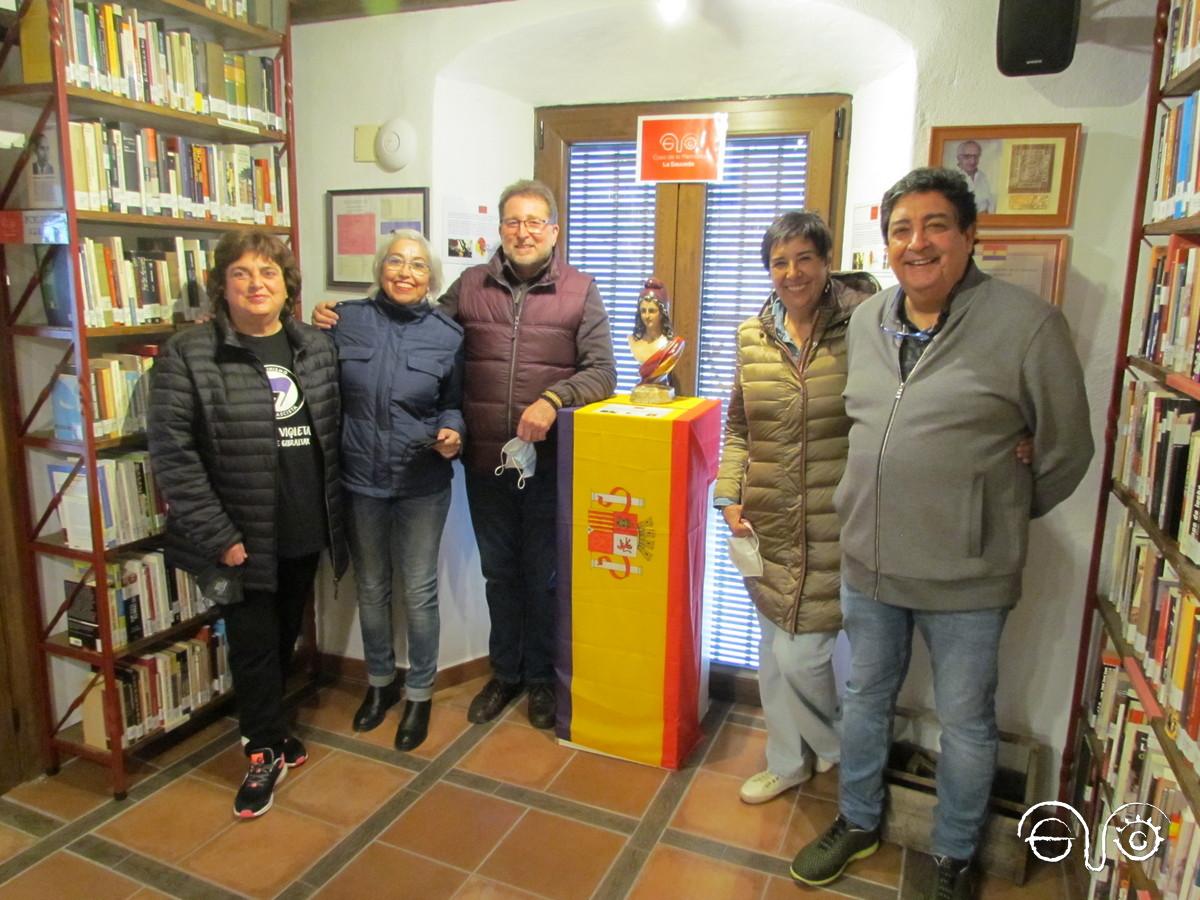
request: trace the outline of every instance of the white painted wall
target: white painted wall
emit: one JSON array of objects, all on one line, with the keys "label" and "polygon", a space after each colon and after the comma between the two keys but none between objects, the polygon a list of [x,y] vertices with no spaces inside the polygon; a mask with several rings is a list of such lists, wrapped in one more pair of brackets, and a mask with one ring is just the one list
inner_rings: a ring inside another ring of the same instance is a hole
[{"label": "white painted wall", "polygon": [[[1079,47],[1072,68],[1060,75],[1008,80],[993,63],[997,0],[967,4],[943,0],[701,0],[690,19],[672,30],[657,20],[651,0],[514,0],[509,3],[301,27],[294,30],[302,256],[309,305],[324,294],[323,195],[329,189],[368,186],[431,185],[435,245],[445,236],[441,216],[449,197],[491,201],[507,181],[532,174],[533,108],[542,105],[845,91],[854,98],[848,203],[877,201],[884,188],[927,157],[930,125],[1081,122],[1085,134],[1064,308],[1075,334],[1093,404],[1093,431],[1100,442],[1109,388],[1149,56],[1150,14],[1137,0],[1085,0]],[[1096,464],[1081,489],[1063,507],[1036,525],[1024,598],[1012,615],[1006,632],[999,703],[1002,728],[1034,735],[1059,752],[1066,733],[1099,477]],[[485,652],[487,624],[481,581],[460,495],[443,546],[443,664],[453,664]],[[417,161],[395,176],[352,160],[351,127],[400,114],[408,115],[421,137]],[[352,615],[326,603],[321,626],[330,650],[359,653]],[[903,699],[929,704],[928,663],[919,651]],[[338,603],[348,605],[352,591],[343,588]]]}]

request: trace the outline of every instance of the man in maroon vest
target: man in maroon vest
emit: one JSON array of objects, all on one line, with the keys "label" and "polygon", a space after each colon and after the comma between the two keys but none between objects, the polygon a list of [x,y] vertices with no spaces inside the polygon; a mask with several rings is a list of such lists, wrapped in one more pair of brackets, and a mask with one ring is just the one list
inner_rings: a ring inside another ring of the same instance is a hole
[{"label": "man in maroon vest", "polygon": [[[524,179],[505,188],[499,202],[501,250],[486,264],[468,269],[449,289],[440,302],[465,328],[466,367],[463,409],[467,430],[464,454],[468,498],[485,580],[491,623],[489,647],[493,677],[471,703],[468,718],[477,724],[495,719],[526,685],[529,690],[529,719],[536,728],[552,728],[555,722],[556,562],[556,420],[559,409],[598,401],[611,395],[615,387],[615,365],[608,318],[594,279],[554,256],[559,231],[556,200],[547,185]],[[501,449],[514,437],[533,444],[537,461],[531,478],[527,466],[496,468],[510,459]]]},{"label": "man in maroon vest", "polygon": [[[528,686],[530,723],[542,729],[555,724],[556,561],[556,417],[562,406],[580,406],[609,397],[615,388],[615,365],[608,318],[594,279],[554,256],[559,231],[556,200],[547,185],[526,179],[505,188],[499,202],[501,248],[488,263],[469,268],[441,298],[441,307],[465,328],[464,448],[467,494],[482,565],[491,622],[489,647],[493,676],[471,703],[467,717],[478,724],[494,719]],[[316,325],[336,322],[329,304],[319,304],[313,318]],[[508,448],[514,437],[527,444]]]}]

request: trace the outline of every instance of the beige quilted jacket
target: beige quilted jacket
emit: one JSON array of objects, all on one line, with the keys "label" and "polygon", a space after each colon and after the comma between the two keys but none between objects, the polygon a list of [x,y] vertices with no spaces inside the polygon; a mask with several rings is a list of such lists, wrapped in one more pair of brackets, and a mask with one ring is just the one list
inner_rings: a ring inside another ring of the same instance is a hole
[{"label": "beige quilted jacket", "polygon": [[737,331],[737,369],[729,406],[715,496],[744,504],[743,515],[758,533],[764,575],[744,580],[751,598],[766,617],[789,633],[838,630],[841,626],[839,598],[839,524],[832,497],[845,467],[849,423],[841,396],[846,382],[846,331],[852,308],[869,295],[848,289],[834,279],[831,296],[825,300],[804,357],[794,361],[778,340],[769,300],[758,316],[743,321]]}]

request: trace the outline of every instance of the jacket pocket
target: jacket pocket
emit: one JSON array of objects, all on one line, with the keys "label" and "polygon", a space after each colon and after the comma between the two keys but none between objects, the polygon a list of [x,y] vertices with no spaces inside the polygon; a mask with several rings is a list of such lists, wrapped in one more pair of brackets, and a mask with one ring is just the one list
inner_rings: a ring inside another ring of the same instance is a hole
[{"label": "jacket pocket", "polygon": [[971,488],[968,495],[967,524],[967,545],[966,552],[969,557],[981,557],[983,549],[985,477],[981,474],[975,474],[972,480]]},{"label": "jacket pocket", "polygon": [[347,416],[362,418],[370,414],[371,398],[374,394],[373,375],[371,363],[375,353],[375,348],[363,345],[338,346],[339,378],[343,407]]}]

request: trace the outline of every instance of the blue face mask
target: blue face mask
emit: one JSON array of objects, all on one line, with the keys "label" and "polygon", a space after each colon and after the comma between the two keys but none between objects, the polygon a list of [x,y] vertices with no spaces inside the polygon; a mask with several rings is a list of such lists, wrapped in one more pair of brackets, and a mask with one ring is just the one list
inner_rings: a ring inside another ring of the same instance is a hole
[{"label": "blue face mask", "polygon": [[536,450],[533,444],[520,438],[514,437],[501,447],[502,463],[495,470],[495,475],[500,475],[507,469],[515,469],[518,474],[517,489],[523,489],[526,480],[533,477],[535,473],[537,458]]}]

